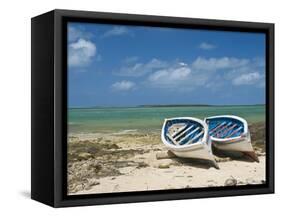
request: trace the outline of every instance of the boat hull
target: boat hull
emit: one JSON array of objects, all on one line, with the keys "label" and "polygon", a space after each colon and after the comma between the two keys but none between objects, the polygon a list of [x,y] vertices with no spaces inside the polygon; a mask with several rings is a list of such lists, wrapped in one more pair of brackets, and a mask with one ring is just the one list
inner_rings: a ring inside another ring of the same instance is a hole
[{"label": "boat hull", "polygon": [[[208,126],[202,121],[198,119],[189,117],[182,117],[180,118],[166,119],[163,124],[161,137],[162,141],[168,150],[178,157],[182,158],[199,159],[211,161],[213,162],[216,168],[218,168],[214,157],[212,153],[211,144],[211,143],[208,136]],[[204,128],[205,133],[203,139],[199,142],[193,143],[195,144],[183,145],[173,145],[168,141],[167,140],[165,136],[165,128],[167,121],[172,120],[174,119],[184,119],[196,121],[200,123]]]},{"label": "boat hull", "polygon": [[213,146],[219,150],[237,152],[241,152],[250,157],[254,160],[258,162],[259,162],[258,158],[255,153],[253,147],[251,143],[251,138],[247,122],[242,118],[236,116],[222,115],[223,116],[218,116],[210,117],[206,118],[205,121],[207,123],[213,120],[224,118],[224,119],[228,119],[240,121],[243,125],[243,130],[240,135],[234,137],[226,138],[220,138],[210,135],[210,138]]},{"label": "boat hull", "polygon": [[206,146],[206,145],[201,144],[203,145],[198,145],[198,147],[197,148],[193,148],[182,150],[174,150],[170,148],[168,149],[172,152],[177,156],[183,158],[187,158],[200,159],[204,160],[215,161],[214,157],[211,151]]},{"label": "boat hull", "polygon": [[235,151],[246,152],[250,152],[254,151],[251,142],[250,136],[248,133],[248,136],[243,138],[243,137],[236,138],[223,141],[215,139],[216,138],[211,138],[213,145],[218,149],[228,151]]}]

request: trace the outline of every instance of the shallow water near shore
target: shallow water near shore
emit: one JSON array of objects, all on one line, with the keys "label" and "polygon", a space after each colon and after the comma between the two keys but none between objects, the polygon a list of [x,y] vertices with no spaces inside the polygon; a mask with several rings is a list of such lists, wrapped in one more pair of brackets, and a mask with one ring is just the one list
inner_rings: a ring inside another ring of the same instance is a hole
[{"label": "shallow water near shore", "polygon": [[131,131],[146,131],[148,132],[161,129],[161,127],[165,118],[174,117],[195,117],[203,120],[205,117],[219,115],[237,115],[247,120],[249,124],[265,121],[265,105],[252,105],[250,106],[185,106],[175,107],[171,106],[163,107],[165,106],[157,107],[124,107],[120,108],[116,107],[114,108],[86,108],[68,109],[68,129],[69,133],[102,133],[106,132],[115,133],[119,133]]}]

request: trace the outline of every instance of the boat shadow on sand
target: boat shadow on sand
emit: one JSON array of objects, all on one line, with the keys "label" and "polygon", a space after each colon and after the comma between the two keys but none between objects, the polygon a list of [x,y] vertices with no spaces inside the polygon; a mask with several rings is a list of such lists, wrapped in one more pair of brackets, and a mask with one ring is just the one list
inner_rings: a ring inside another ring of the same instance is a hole
[{"label": "boat shadow on sand", "polygon": [[[156,158],[159,160],[164,159],[168,159],[172,160],[174,165],[183,166],[188,166],[203,169],[208,169],[213,168],[220,169],[219,165],[224,162],[235,161],[247,162],[252,163],[257,161],[249,156],[241,152],[236,152],[219,150],[214,147],[212,147],[212,152],[214,156],[215,161],[210,161],[205,159],[191,158],[180,158],[175,155],[170,151],[162,152],[156,154]],[[265,153],[258,150],[254,153],[258,156],[265,156]]]},{"label": "boat shadow on sand", "polygon": [[242,152],[232,151],[230,151],[220,150],[214,147],[212,147],[212,151],[215,156],[217,162],[224,162],[234,160],[238,161],[251,162],[256,162],[256,160],[255,160],[249,156]]},{"label": "boat shadow on sand", "polygon": [[[255,160],[249,156],[241,152],[230,151],[220,150],[214,147],[212,147],[212,152],[215,158],[216,163],[207,160],[194,158],[180,158],[176,156],[171,152],[169,151],[164,154],[164,158],[168,158],[172,160],[173,160],[174,164],[184,166],[184,165],[193,167],[197,168],[206,169],[214,168],[219,169],[219,164],[223,162],[236,161],[240,161],[252,163],[257,161]],[[261,153],[258,149],[256,151],[257,156],[261,156],[266,154],[265,153]]]},{"label": "boat shadow on sand", "polygon": [[174,160],[175,162],[184,166],[184,165],[193,167],[198,168],[205,169],[209,169],[213,167],[217,168],[217,166],[213,164],[215,163],[211,161],[192,158],[173,158],[173,162]]},{"label": "boat shadow on sand", "polygon": [[179,166],[189,166],[197,168],[206,169],[208,169],[214,167],[217,169],[219,169],[219,167],[216,162],[210,160],[195,158],[182,158],[178,157],[172,152],[168,150],[169,151],[164,151],[156,153],[156,159],[158,160],[165,159],[169,159],[173,161],[172,165],[173,164]]}]

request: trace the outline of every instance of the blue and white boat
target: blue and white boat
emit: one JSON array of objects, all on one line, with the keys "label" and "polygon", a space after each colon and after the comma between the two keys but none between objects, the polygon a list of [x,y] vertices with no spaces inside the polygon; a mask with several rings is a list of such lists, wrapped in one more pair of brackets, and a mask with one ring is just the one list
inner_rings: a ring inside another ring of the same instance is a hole
[{"label": "blue and white boat", "polygon": [[208,131],[208,127],[206,123],[199,119],[190,117],[179,117],[175,118],[165,119],[162,129],[161,137],[162,141],[168,149],[178,157],[202,159],[211,161],[218,167],[216,163],[215,159],[212,153],[211,144],[209,140]]},{"label": "blue and white boat", "polygon": [[251,139],[250,132],[248,128],[248,124],[246,120],[240,117],[231,115],[221,115],[219,116],[214,116],[205,118],[205,122],[208,126],[209,131],[209,135],[213,145],[218,149],[226,151],[233,151],[242,152],[258,162],[258,158],[255,153],[251,143]]}]

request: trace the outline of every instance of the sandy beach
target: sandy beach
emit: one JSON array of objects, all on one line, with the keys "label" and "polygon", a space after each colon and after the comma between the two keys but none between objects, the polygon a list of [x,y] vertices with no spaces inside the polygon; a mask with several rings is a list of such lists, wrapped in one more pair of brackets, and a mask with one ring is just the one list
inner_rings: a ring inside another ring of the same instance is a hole
[{"label": "sandy beach", "polygon": [[265,182],[265,159],[264,136],[264,123],[257,123],[250,126],[252,137],[252,143],[260,161],[259,163],[253,161],[247,157],[239,154],[225,153],[214,151],[220,169],[214,168],[212,164],[206,161],[187,159],[173,158],[163,159],[159,156],[167,152],[160,139],[160,132],[142,133],[132,130],[115,133],[101,133],[73,134],[69,135],[68,150],[68,194],[88,194],[118,192],[135,191],[188,188],[207,187],[231,185],[238,185],[259,184]]}]

